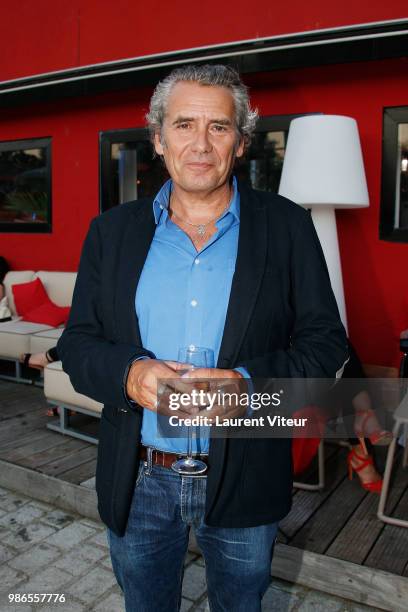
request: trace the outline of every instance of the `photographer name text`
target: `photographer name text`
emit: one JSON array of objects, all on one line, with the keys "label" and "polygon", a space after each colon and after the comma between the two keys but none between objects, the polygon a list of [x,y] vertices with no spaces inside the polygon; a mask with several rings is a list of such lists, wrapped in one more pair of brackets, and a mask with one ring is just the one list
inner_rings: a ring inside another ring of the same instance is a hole
[{"label": "photographer name text", "polygon": [[229,427],[263,427],[267,426],[272,427],[306,427],[307,418],[289,418],[281,416],[271,416],[267,415],[266,418],[262,416],[258,417],[222,417],[218,415],[211,417],[199,415],[191,418],[185,418],[181,419],[177,416],[169,416],[169,425],[176,427],[204,427],[208,426]]}]

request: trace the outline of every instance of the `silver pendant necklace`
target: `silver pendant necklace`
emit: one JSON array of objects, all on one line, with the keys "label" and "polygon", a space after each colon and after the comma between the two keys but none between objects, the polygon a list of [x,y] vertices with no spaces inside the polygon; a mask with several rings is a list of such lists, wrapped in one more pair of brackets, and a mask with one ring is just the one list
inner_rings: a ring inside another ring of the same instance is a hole
[{"label": "silver pendant necklace", "polygon": [[195,224],[183,219],[173,210],[172,211],[173,216],[180,221],[195,228],[199,237],[202,238],[206,235],[207,227],[216,220],[222,216],[229,207],[229,203],[223,211],[206,223],[205,224],[201,223],[202,224]]}]

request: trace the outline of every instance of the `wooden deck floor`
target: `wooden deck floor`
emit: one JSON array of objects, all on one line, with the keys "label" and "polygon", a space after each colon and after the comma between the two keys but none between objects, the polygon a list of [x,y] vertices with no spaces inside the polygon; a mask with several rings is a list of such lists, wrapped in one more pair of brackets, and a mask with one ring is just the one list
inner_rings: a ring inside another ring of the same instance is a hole
[{"label": "wooden deck floor", "polygon": [[[287,546],[332,558],[388,572],[395,575],[408,577],[408,529],[386,525],[377,519],[378,495],[367,493],[359,486],[356,476],[352,482],[347,479],[346,466],[347,449],[336,445],[326,444],[326,486],[322,492],[294,491],[292,512],[281,522],[279,541]],[[80,484],[94,477],[97,446],[47,430],[44,425],[51,419],[45,415],[47,405],[41,388],[8,382],[0,381],[0,459],[74,484]],[[395,516],[408,518],[408,469],[402,470],[399,456],[391,491],[388,510],[392,509]],[[88,430],[97,429],[98,420],[78,415],[78,425]],[[385,449],[379,449],[376,453],[377,463],[381,469],[385,458]],[[317,478],[313,465],[303,479],[310,482]]]},{"label": "wooden deck floor", "polygon": [[[29,385],[0,381],[0,459],[49,475],[74,484],[80,484],[92,478],[95,472],[97,448],[94,444],[87,443],[46,429],[46,422],[57,422],[57,418],[45,416],[48,406],[41,388]],[[99,424],[97,419],[83,415],[71,416],[73,422],[80,428],[89,432],[96,432]]]},{"label": "wooden deck floor", "polygon": [[[346,468],[346,457],[348,449],[340,446],[325,443],[326,487],[320,492],[311,492],[299,489],[294,491],[292,511],[280,524],[280,541],[290,546],[368,567],[379,569],[401,576],[408,576],[408,529],[386,525],[377,518],[378,495],[366,492],[362,489],[356,476],[350,482]],[[395,517],[408,519],[408,469],[401,469],[401,452],[396,459],[395,471],[386,512],[392,512]],[[375,453],[377,466],[381,473],[385,462],[386,448],[376,448]],[[307,476],[301,479],[306,482],[316,481],[316,468],[312,466]]]}]

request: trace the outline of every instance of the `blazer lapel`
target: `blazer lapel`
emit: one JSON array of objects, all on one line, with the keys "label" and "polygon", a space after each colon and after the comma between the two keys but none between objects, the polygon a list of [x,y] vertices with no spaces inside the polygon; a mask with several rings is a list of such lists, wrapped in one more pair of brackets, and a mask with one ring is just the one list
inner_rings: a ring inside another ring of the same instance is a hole
[{"label": "blazer lapel", "polygon": [[155,225],[151,198],[137,204],[124,233],[117,269],[118,273],[116,281],[115,304],[114,308],[118,335],[123,342],[141,345],[141,339],[139,326],[135,310],[135,296],[138,283],[155,231]]},{"label": "blazer lapel", "polygon": [[233,279],[223,336],[217,366],[223,368],[234,367],[236,359],[251,318],[264,272],[267,252],[267,224],[265,204],[257,197],[255,193],[240,185],[240,223],[238,249],[235,272]]},{"label": "blazer lapel", "polygon": [[[254,309],[264,272],[267,252],[267,222],[265,204],[252,192],[240,184],[240,225],[237,257],[224,330],[217,366],[221,368],[230,368],[234,366]],[[227,438],[212,438],[210,442],[210,464],[213,468],[209,470],[207,487],[206,510],[207,516],[213,506],[221,480],[227,445]]]}]

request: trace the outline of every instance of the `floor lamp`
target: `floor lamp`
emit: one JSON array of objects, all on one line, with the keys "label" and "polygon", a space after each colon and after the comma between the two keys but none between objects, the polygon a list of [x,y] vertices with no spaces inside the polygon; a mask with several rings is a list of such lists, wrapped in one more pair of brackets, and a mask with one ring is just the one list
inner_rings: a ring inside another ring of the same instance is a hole
[{"label": "floor lamp", "polygon": [[335,214],[335,208],[355,208],[368,207],[369,201],[361,148],[357,124],[355,120],[349,117],[332,115],[313,115],[296,118],[291,122],[288,137],[280,185],[278,193],[311,210],[312,218],[326,259],[332,286],[337,302],[342,321],[347,331],[347,320]]}]

